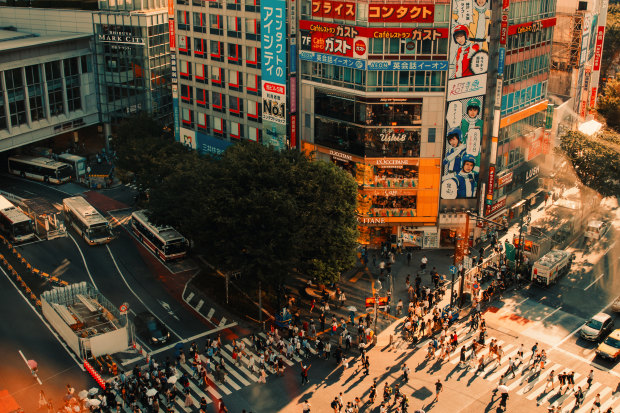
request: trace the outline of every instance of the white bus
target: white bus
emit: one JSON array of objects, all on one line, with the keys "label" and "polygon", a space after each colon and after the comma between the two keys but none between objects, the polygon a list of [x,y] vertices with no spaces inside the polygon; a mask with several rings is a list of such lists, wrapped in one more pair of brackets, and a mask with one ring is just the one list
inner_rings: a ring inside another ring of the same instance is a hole
[{"label": "white bus", "polygon": [[84,240],[90,245],[103,244],[109,242],[112,238],[112,228],[108,220],[103,217],[98,211],[81,196],[77,196],[63,199],[63,205],[65,213],[65,218]]},{"label": "white bus", "polygon": [[35,237],[33,220],[19,208],[15,206],[3,196],[0,196],[0,230],[11,240],[15,242],[21,242],[29,240]]},{"label": "white bus", "polygon": [[73,173],[72,167],[68,164],[43,157],[39,157],[20,155],[16,155],[8,158],[8,171],[13,174],[23,177],[50,183],[59,184],[70,181]]},{"label": "white bus", "polygon": [[132,228],[136,236],[164,262],[181,259],[187,255],[188,246],[188,242],[181,234],[171,227],[158,227],[150,223],[146,215],[146,210],[132,212]]}]

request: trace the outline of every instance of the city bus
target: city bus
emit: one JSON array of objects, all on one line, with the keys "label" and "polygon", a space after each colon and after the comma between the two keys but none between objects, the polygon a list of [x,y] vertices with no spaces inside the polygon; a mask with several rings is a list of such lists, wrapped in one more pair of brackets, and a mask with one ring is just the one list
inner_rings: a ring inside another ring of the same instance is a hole
[{"label": "city bus", "polygon": [[63,199],[63,208],[65,212],[65,219],[89,245],[95,245],[107,243],[112,239],[112,227],[108,220],[101,215],[98,211],[81,196],[76,196]]},{"label": "city bus", "polygon": [[35,238],[34,227],[33,220],[19,208],[15,206],[8,200],[4,196],[0,196],[0,229],[11,241],[18,242],[23,242]]},{"label": "city bus", "polygon": [[133,231],[140,241],[142,242],[158,256],[163,262],[182,259],[187,255],[188,247],[188,242],[181,234],[171,227],[158,227],[150,222],[146,215],[146,210],[140,210],[132,213],[131,223]]},{"label": "city bus", "polygon": [[43,157],[39,157],[20,155],[16,155],[8,158],[8,171],[15,175],[48,183],[60,184],[70,181],[73,173],[72,167],[68,164]]}]

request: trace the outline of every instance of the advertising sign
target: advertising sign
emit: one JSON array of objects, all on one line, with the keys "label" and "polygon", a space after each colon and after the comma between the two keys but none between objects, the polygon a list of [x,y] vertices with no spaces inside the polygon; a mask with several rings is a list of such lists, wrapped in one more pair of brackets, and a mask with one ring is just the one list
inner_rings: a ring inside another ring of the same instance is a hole
[{"label": "advertising sign", "polygon": [[[120,44],[143,45],[145,44],[143,38],[139,36],[135,36],[132,31],[132,27],[124,27],[101,25],[103,33],[98,34],[98,40],[102,42]],[[121,30],[112,29],[110,28],[113,27]]]},{"label": "advertising sign", "polygon": [[591,90],[590,104],[590,108],[595,108],[596,104],[597,88],[598,87],[593,87]]},{"label": "advertising sign", "polygon": [[184,128],[180,128],[180,134],[181,138],[180,142],[184,145],[194,150],[198,149],[197,148],[195,131]]},{"label": "advertising sign", "polygon": [[526,160],[529,161],[542,154],[543,152],[543,138],[544,134],[542,128],[538,128],[532,133],[527,137],[528,147],[526,151]]},{"label": "advertising sign", "polygon": [[261,65],[263,108],[262,112],[263,124],[263,143],[282,150],[286,145],[286,61],[286,0],[264,0],[261,6]]},{"label": "advertising sign", "polygon": [[498,76],[503,76],[504,67],[505,63],[505,58],[506,52],[505,48],[501,47],[499,49],[498,65],[497,70]]},{"label": "advertising sign", "polygon": [[486,198],[488,204],[492,203],[494,189],[495,173],[495,166],[489,166],[488,184]]},{"label": "advertising sign", "polygon": [[312,0],[312,17],[327,18],[346,20],[355,20],[356,16],[356,4],[354,2],[324,0]]},{"label": "advertising sign", "polygon": [[409,70],[432,71],[446,71],[448,68],[448,61],[402,61],[398,60],[396,61],[384,60],[376,61],[367,61],[367,70],[391,70],[395,71],[400,70]]},{"label": "advertising sign", "polygon": [[370,3],[368,6],[368,22],[402,22],[433,23],[434,21],[434,4],[414,4],[398,3],[394,4],[376,3]]},{"label": "advertising sign", "polygon": [[513,172],[507,172],[497,178],[497,189],[498,189],[512,182],[513,174]]},{"label": "advertising sign", "polygon": [[555,26],[556,24],[556,17],[530,22],[509,26],[508,31],[508,35],[513,35],[528,32],[537,32],[545,28]]},{"label": "advertising sign", "polygon": [[289,146],[294,149],[297,145],[297,135],[296,131],[297,125],[297,115],[293,113],[290,117],[290,141]]},{"label": "advertising sign", "polygon": [[491,205],[487,205],[485,209],[485,215],[490,215],[500,210],[506,206],[506,196],[504,196],[501,198],[495,203]]},{"label": "advertising sign", "polygon": [[358,36],[362,36],[368,38],[395,38],[417,40],[435,40],[441,38],[449,38],[449,30],[446,28],[374,28],[342,25],[331,23],[318,22],[307,20],[299,20],[299,28],[302,30],[308,30],[312,32],[324,32],[336,36],[353,38]]},{"label": "advertising sign", "polygon": [[300,59],[306,61],[327,63],[332,64],[337,66],[346,67],[363,70],[367,69],[366,68],[366,60],[357,59],[345,57],[306,51],[301,51],[299,54]]},{"label": "advertising sign", "polygon": [[309,32],[302,29],[301,37],[302,50],[318,52],[361,59],[366,59],[368,52],[368,39],[359,36],[354,38],[337,36],[326,32]]},{"label": "advertising sign", "polygon": [[170,51],[173,52],[176,50],[176,42],[175,27],[175,23],[174,19],[170,19],[169,22],[169,43]]},{"label": "advertising sign", "polygon": [[197,132],[196,135],[196,148],[199,153],[204,154],[220,155],[233,143],[231,142],[216,138],[212,136]]},{"label": "advertising sign", "polygon": [[603,45],[604,36],[605,28],[604,26],[599,26],[597,32],[594,58],[593,69],[595,72],[600,70]]},{"label": "advertising sign", "polygon": [[502,15],[502,19],[500,29],[500,46],[505,46],[507,41],[508,27],[508,16],[509,15],[506,14]]},{"label": "advertising sign", "polygon": [[526,184],[536,178],[539,174],[540,170],[540,166],[534,166],[525,172],[525,178],[524,180]]},{"label": "advertising sign", "polygon": [[482,95],[486,93],[486,73],[474,76],[450,80],[448,81],[447,94],[447,101],[449,102],[455,100]]},{"label": "advertising sign", "polygon": [[[452,12],[451,29],[452,37],[450,41],[450,62],[449,79],[466,77],[487,72],[489,58],[488,53],[489,31],[491,20],[490,0],[452,0]],[[485,3],[480,5],[477,3]]]}]

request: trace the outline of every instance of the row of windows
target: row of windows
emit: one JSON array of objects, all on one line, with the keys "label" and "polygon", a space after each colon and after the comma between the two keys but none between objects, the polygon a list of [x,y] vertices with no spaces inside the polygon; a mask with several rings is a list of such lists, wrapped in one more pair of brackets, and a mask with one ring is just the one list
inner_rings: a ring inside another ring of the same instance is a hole
[{"label": "row of windows", "polygon": [[181,108],[182,127],[194,130],[202,133],[209,134],[222,139],[247,139],[258,142],[261,142],[261,131],[260,127],[255,127],[243,124],[238,122],[226,120],[218,116],[214,116],[198,110],[196,111],[189,108]]},{"label": "row of windows", "polygon": [[193,63],[185,60],[180,60],[178,70],[179,78],[187,80],[195,80],[196,83],[207,84],[211,83],[215,87],[241,92],[245,90],[249,94],[261,96],[261,78],[258,74],[245,73],[231,69],[227,70],[216,66],[209,66],[205,64],[197,62]]},{"label": "row of windows", "polygon": [[443,38],[432,40],[420,40],[414,41],[407,39],[395,39],[369,38],[369,56],[383,56],[387,55],[394,56],[405,56],[410,58],[416,55],[447,55],[448,51],[448,38]]},{"label": "row of windows", "polygon": [[554,27],[546,27],[534,33],[530,32],[526,32],[508,36],[507,41],[507,52],[526,47],[533,48],[547,44],[551,44]]},{"label": "row of windows", "polygon": [[223,36],[225,30],[228,37],[242,38],[245,33],[245,39],[260,41],[260,23],[259,19],[245,18],[234,16],[225,16],[217,14],[209,14],[201,12],[192,12],[184,10],[177,10],[177,24],[179,30],[192,31],[196,33],[208,33],[212,35],[216,35]]},{"label": "row of windows", "polygon": [[544,73],[548,73],[550,69],[550,54],[544,54],[539,56],[510,64],[505,66],[504,71],[504,81],[506,85],[512,84]]},{"label": "row of windows", "polygon": [[502,117],[525,108],[530,105],[545,98],[546,97],[547,81],[545,81],[516,91],[512,93],[508,93],[502,96],[501,107],[501,111]]},{"label": "row of windows", "polygon": [[[63,94],[63,76],[65,80],[65,90],[67,98],[67,111],[73,112],[81,109],[81,79],[80,74],[90,71],[90,60],[85,56],[44,63],[45,79],[42,74],[43,65],[33,65],[25,67],[23,73],[21,68],[3,71],[6,87],[6,94],[9,106],[5,108],[3,92],[0,88],[0,129],[7,129],[9,119],[12,128],[28,123],[28,113],[32,122],[46,118],[45,104],[48,103],[51,117],[63,114],[65,110]],[[47,86],[48,92],[46,97],[43,81]]]},{"label": "row of windows", "polygon": [[[211,9],[223,9],[224,7],[228,10],[238,10],[236,11],[244,10],[248,12],[260,12],[260,0],[191,0],[192,5],[203,8],[209,7]],[[176,4],[183,5],[190,5],[190,0],[176,0]]]},{"label": "row of windows", "polygon": [[509,25],[518,24],[537,20],[552,17],[555,15],[556,5],[556,0],[528,0],[526,1],[514,1],[510,2],[509,11]]},{"label": "row of windows", "polygon": [[534,114],[505,127],[500,129],[498,140],[499,145],[504,144],[512,140],[526,135],[538,128],[543,127],[546,119],[546,111],[541,111]]},{"label": "row of windows", "polygon": [[[207,109],[211,108],[214,112],[227,113],[234,117],[244,119],[247,114],[247,119],[260,123],[262,122],[261,118],[262,114],[261,105],[258,101],[251,100],[229,95],[215,91],[211,91],[185,84],[181,84],[179,88],[181,102],[190,105],[194,105],[199,108]],[[192,119],[185,119],[189,122]]]},{"label": "row of windows", "polygon": [[368,71],[352,69],[323,63],[301,61],[301,72],[302,78],[328,84],[372,92],[445,92],[446,71]]},{"label": "row of windows", "polygon": [[[244,47],[236,43],[226,43],[215,40],[208,40],[201,38],[192,38],[188,36],[180,35],[178,49],[180,55],[193,56],[199,58],[208,59],[218,62],[226,62],[233,65],[243,66],[245,64],[246,67],[255,68],[259,69],[261,64],[261,54],[259,48],[251,46]],[[243,58],[245,52],[245,62]]]}]

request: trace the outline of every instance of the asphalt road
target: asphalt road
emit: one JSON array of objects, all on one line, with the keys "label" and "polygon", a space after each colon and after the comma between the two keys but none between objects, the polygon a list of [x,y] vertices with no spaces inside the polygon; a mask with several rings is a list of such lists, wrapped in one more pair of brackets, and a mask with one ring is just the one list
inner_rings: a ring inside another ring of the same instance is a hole
[{"label": "asphalt road", "polygon": [[[77,389],[89,389],[96,384],[84,373],[75,357],[63,345],[31,305],[19,292],[3,270],[0,270],[0,313],[4,315],[4,320],[0,325],[0,354],[2,354],[2,362],[0,368],[0,389],[7,389],[26,412],[37,411],[39,391],[43,390],[48,398],[52,399],[54,406],[58,406],[65,393],[65,384],[70,384]],[[39,377],[42,383],[38,383],[29,370],[19,351],[28,359],[38,361]]]}]

